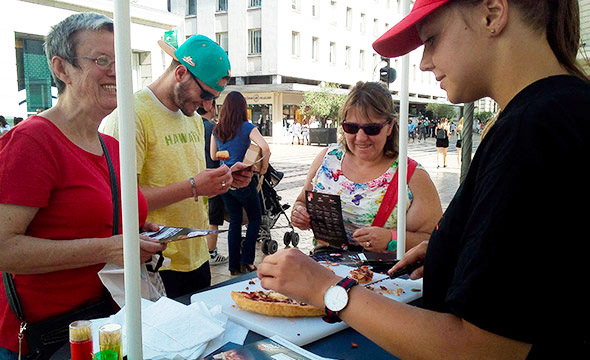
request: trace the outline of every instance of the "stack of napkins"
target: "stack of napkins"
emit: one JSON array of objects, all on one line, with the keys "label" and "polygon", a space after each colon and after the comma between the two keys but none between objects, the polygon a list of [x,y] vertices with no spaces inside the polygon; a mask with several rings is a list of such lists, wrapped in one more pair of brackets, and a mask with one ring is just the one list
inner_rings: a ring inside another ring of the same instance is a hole
[{"label": "stack of napkins", "polygon": [[[142,331],[143,359],[193,359],[205,356],[230,341],[242,344],[249,330],[234,324],[223,314],[219,305],[210,309],[203,303],[194,303],[188,306],[165,297],[154,303],[142,299]],[[95,352],[99,351],[98,336],[98,328],[106,323],[117,323],[123,326],[123,348],[126,353],[125,308],[109,318],[93,320],[93,328],[94,348]]]}]

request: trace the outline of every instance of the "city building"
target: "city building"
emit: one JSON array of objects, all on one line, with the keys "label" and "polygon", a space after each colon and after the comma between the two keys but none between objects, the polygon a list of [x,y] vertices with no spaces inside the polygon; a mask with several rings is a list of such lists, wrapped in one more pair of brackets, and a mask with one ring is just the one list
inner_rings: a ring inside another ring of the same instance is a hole
[{"label": "city building", "polygon": [[[232,79],[226,91],[236,90],[242,92],[248,101],[250,120],[259,126],[263,134],[279,142],[288,121],[301,121],[303,117],[300,107],[305,92],[317,90],[323,83],[334,83],[339,85],[344,93],[358,81],[379,81],[379,71],[386,63],[372,49],[373,41],[402,17],[401,0],[373,0],[369,1],[335,0],[168,0],[169,11],[186,16],[184,27],[186,37],[199,33],[216,40],[227,52],[232,65]],[[409,88],[410,96],[410,114],[416,114],[429,102],[447,103],[446,94],[440,87],[433,74],[420,71],[419,64],[422,55],[420,50],[410,54]],[[389,85],[395,101],[399,103],[401,59],[392,59],[390,65],[397,70],[398,80]]]},{"label": "city building", "polygon": [[[85,11],[101,13],[113,18],[114,0],[2,0],[2,10],[0,14],[0,45],[3,55],[0,59],[0,113],[9,119],[17,116],[26,117],[40,109],[50,108],[56,100],[57,91],[52,82],[43,48],[44,38],[52,26],[72,14]],[[183,35],[184,17],[169,12],[165,0],[130,0],[131,23],[132,73],[134,90],[140,89],[162,73],[169,60],[157,45],[157,40],[162,39],[167,31],[174,30]]]}]

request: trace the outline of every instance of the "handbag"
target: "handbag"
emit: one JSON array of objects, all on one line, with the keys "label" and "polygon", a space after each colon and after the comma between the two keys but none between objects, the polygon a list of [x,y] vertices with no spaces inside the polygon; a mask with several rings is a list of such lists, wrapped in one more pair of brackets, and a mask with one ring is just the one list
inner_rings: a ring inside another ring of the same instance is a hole
[{"label": "handbag", "polygon": [[[34,323],[28,323],[24,320],[24,316],[13,278],[11,274],[3,272],[3,280],[8,302],[10,307],[20,322],[18,337],[19,341],[19,360],[22,356],[22,341],[26,333],[29,349],[29,354],[26,358],[30,360],[47,359],[69,341],[69,323],[78,320],[86,320],[108,316],[115,312],[110,298],[107,294],[98,302],[84,305],[78,308],[42,321]],[[108,165],[113,205],[113,235],[117,235],[119,231],[119,197],[116,174],[108,151],[100,134],[99,139]]]},{"label": "handbag", "polygon": [[[398,172],[397,170],[389,184],[381,204],[375,217],[372,223],[372,226],[383,227],[397,204],[398,198]],[[409,183],[410,179],[414,172],[418,164],[415,160],[408,158],[407,177],[407,183]]]}]

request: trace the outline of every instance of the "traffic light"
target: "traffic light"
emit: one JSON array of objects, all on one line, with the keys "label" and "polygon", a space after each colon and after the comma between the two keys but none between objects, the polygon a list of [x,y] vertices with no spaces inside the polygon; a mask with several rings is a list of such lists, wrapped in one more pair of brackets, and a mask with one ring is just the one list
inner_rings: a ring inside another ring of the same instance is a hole
[{"label": "traffic light", "polygon": [[380,81],[389,84],[389,83],[393,83],[396,79],[396,70],[387,66],[380,68]]}]

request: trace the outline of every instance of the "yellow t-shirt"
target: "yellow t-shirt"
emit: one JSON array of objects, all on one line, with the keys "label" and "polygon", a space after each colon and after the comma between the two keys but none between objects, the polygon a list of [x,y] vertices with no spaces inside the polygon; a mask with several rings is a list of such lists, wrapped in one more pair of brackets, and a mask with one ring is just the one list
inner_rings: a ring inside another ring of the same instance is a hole
[{"label": "yellow t-shirt", "polygon": [[[174,112],[165,107],[149,89],[145,88],[134,94],[138,185],[150,187],[160,187],[186,180],[206,169],[204,145],[204,128],[202,119],[196,114],[190,117],[185,116],[181,111]],[[147,220],[161,225],[202,229],[208,228],[208,214],[206,204],[206,198],[202,197],[197,202],[191,197],[159,209],[149,211]],[[197,269],[210,258],[205,237],[200,237],[167,244],[164,255],[172,260],[169,268],[161,268],[185,272]],[[117,138],[119,134],[117,109],[105,120],[104,132]]]}]

